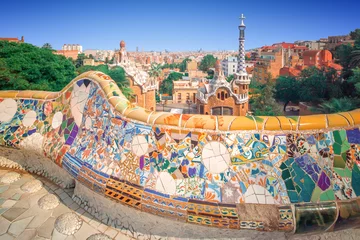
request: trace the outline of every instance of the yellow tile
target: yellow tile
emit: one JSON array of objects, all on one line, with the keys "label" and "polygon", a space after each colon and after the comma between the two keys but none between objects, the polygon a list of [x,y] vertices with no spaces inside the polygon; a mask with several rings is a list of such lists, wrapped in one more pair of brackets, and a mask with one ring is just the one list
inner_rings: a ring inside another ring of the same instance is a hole
[{"label": "yellow tile", "polygon": [[354,121],[355,126],[356,125],[360,124],[360,111],[355,110],[355,111],[348,112],[352,117]]},{"label": "yellow tile", "polygon": [[49,95],[50,92],[40,91],[36,91],[32,96],[33,99],[46,99],[46,96]]},{"label": "yellow tile", "polygon": [[195,115],[195,114],[190,118],[188,119],[184,125],[185,128],[194,128],[212,130],[216,130],[216,116],[206,115]]},{"label": "yellow tile", "polygon": [[232,123],[232,121],[237,117],[231,116],[218,116],[218,129],[222,131],[228,131],[231,123]]},{"label": "yellow tile", "polygon": [[351,123],[353,121],[348,121],[345,117],[339,114],[329,114],[328,116],[327,114],[328,123],[328,127],[348,127]]},{"label": "yellow tile", "polygon": [[125,116],[128,118],[143,122],[143,123],[147,123],[147,120],[149,115],[151,111],[149,111],[143,108],[138,108],[138,109],[128,112],[130,113],[125,113]]},{"label": "yellow tile", "polygon": [[123,111],[129,107],[129,102],[124,101],[120,101],[116,104],[115,109],[116,111],[121,114],[123,113]]},{"label": "yellow tile", "polygon": [[179,124],[180,114],[164,113],[158,117],[155,121],[154,124],[168,125],[173,126],[178,126]]},{"label": "yellow tile", "polygon": [[45,98],[46,99],[56,99],[60,94],[61,93],[55,92],[49,92]]},{"label": "yellow tile", "polygon": [[322,115],[317,115],[301,116],[299,122],[300,120],[299,126],[299,130],[304,130],[321,129],[326,129],[326,124],[327,126],[326,119],[326,118],[324,114],[320,114]]},{"label": "yellow tile", "polygon": [[255,121],[251,117],[239,116],[240,117],[236,117],[236,119],[231,123],[230,130],[254,130],[258,129],[256,127],[257,125]]},{"label": "yellow tile", "polygon": [[266,122],[264,126],[264,129],[262,130],[281,130],[280,122],[279,121],[276,117],[270,116],[269,116],[267,120],[265,120]]},{"label": "yellow tile", "polygon": [[23,91],[20,91],[18,95],[17,94],[17,98],[32,98],[32,95],[35,94],[35,91],[27,90]]},{"label": "yellow tile", "polygon": [[281,129],[285,131],[295,129],[296,127],[296,126],[294,123],[295,128],[292,128],[292,125],[289,119],[283,116],[279,116],[277,117],[280,123],[281,127]]},{"label": "yellow tile", "polygon": [[20,91],[6,90],[4,91],[0,91],[0,98],[15,98],[19,92]]},{"label": "yellow tile", "polygon": [[338,114],[343,116],[344,117],[349,121],[351,127],[352,126],[354,125],[354,121],[352,117],[349,113],[350,112],[341,112],[343,113],[338,113]]}]

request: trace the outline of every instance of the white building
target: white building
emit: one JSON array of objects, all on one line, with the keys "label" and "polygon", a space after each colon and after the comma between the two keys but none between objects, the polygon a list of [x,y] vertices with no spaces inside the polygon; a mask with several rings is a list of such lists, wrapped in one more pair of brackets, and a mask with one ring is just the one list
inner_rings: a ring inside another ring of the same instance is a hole
[{"label": "white building", "polygon": [[77,44],[64,44],[62,48],[62,50],[78,50],[78,52],[79,54],[83,52],[83,47],[81,45]]},{"label": "white building", "polygon": [[226,77],[235,73],[236,73],[238,65],[238,62],[237,57],[229,56],[231,57],[228,57],[222,61],[222,69]]}]

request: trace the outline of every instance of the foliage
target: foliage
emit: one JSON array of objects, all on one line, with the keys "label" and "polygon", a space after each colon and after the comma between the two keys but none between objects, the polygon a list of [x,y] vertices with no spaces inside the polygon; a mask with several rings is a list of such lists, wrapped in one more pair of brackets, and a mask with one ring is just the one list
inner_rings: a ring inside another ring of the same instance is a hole
[{"label": "foliage", "polygon": [[149,76],[153,78],[158,78],[161,74],[162,71],[161,66],[160,64],[153,63],[151,66],[151,68],[149,72]]},{"label": "foliage", "polygon": [[44,48],[39,48],[30,44],[24,43],[16,43],[4,41],[0,41],[0,89],[3,90],[26,90],[24,89],[33,90],[58,91],[64,88],[75,76],[75,69],[71,61],[60,55],[55,55],[51,50]]},{"label": "foliage", "polygon": [[234,79],[234,75],[233,74],[229,75],[227,78],[226,76],[226,81],[229,82],[230,82]]},{"label": "foliage", "polygon": [[356,108],[359,103],[358,100],[354,99],[346,98],[333,98],[328,101],[323,102],[317,107],[310,108],[311,111],[317,113],[324,113],[326,114],[331,113],[335,113],[345,111],[350,111]]},{"label": "foliage", "polygon": [[96,66],[81,66],[81,67],[77,69],[78,74],[80,74],[89,71],[99,71],[104,73],[110,76],[117,84],[124,95],[126,98],[130,99],[133,93],[130,87],[129,86],[129,82],[126,78],[125,72],[123,68],[119,67],[114,67],[116,68],[109,69],[107,65],[100,65]]},{"label": "foliage", "polygon": [[209,70],[209,68],[214,68],[215,66],[216,61],[217,59],[212,55],[209,54],[205,56],[202,60],[200,64],[199,69],[205,72]]},{"label": "foliage", "polygon": [[315,67],[311,67],[304,70],[302,72],[300,76],[300,87],[298,91],[299,96],[301,101],[310,102],[318,102],[322,100],[326,95],[327,87],[327,80],[323,72]]},{"label": "foliage", "polygon": [[253,115],[256,116],[273,116],[282,115],[282,112],[280,107],[278,103],[275,101],[274,96],[274,91],[276,94],[273,84],[267,84],[256,97],[253,97],[250,103],[251,105],[251,110],[253,111]]},{"label": "foliage", "polygon": [[191,59],[187,58],[185,58],[178,66],[180,70],[180,72],[185,72],[186,70],[186,66],[187,62],[191,61]]},{"label": "foliage", "polygon": [[160,89],[159,89],[161,94],[165,94],[172,95],[173,85],[173,81],[176,81],[180,79],[184,76],[182,73],[175,72],[171,72],[166,79],[161,82]]},{"label": "foliage", "polygon": [[284,102],[283,112],[286,108],[289,102],[297,103],[300,99],[299,92],[300,83],[295,78],[288,76],[280,76],[276,81],[275,89],[276,91],[275,98],[280,101]]},{"label": "foliage", "polygon": [[156,90],[155,95],[156,103],[160,103],[161,99],[160,98],[159,92],[157,91]]},{"label": "foliage", "polygon": [[360,66],[360,50],[355,50],[351,52],[350,57],[350,61],[349,63],[351,67],[356,67]]},{"label": "foliage", "polygon": [[166,69],[167,68],[172,69],[179,68],[179,65],[181,64],[172,63],[170,64],[166,63],[162,65],[161,64],[161,69]]},{"label": "foliage", "polygon": [[46,43],[41,47],[43,48],[53,50],[53,49],[50,43]]},{"label": "foliage", "polygon": [[352,51],[353,51],[353,47],[349,44],[343,44],[341,45],[336,47],[335,49],[335,53],[334,56],[336,60],[337,58],[337,62],[345,68],[349,68],[348,67],[350,63],[350,59],[349,57]]},{"label": "foliage", "polygon": [[86,59],[86,55],[83,53],[79,54],[78,53],[78,57],[75,61],[75,65],[77,69],[78,68],[84,65],[83,64],[84,59]]}]

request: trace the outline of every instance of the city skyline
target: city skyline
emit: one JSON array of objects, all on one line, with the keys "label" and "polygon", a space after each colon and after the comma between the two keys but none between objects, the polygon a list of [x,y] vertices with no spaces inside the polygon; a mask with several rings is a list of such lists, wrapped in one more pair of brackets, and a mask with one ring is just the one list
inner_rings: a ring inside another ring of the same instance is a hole
[{"label": "city skyline", "polygon": [[305,1],[300,4],[279,0],[270,4],[260,0],[255,3],[240,3],[236,1],[229,1],[225,3],[208,3],[204,1],[185,1],[177,4],[162,1],[150,2],[137,1],[136,4],[128,1],[117,2],[109,1],[100,5],[95,5],[81,1],[73,2],[52,3],[51,7],[46,1],[24,2],[16,7],[13,2],[3,3],[7,10],[0,17],[0,22],[4,24],[0,29],[1,37],[18,37],[25,36],[25,41],[41,47],[45,43],[50,43],[54,49],[61,49],[63,44],[81,44],[85,49],[98,49],[111,50],[119,47],[120,40],[125,40],[129,51],[141,50],[148,51],[195,51],[201,49],[206,51],[233,50],[237,49],[239,17],[243,12],[246,17],[247,33],[246,49],[254,48],[279,42],[293,42],[297,40],[316,40],[330,36],[347,34],[356,28],[360,18],[356,13],[356,8],[350,8],[349,4],[356,5],[355,0],[348,0],[342,1],[342,5],[331,5],[322,0],[310,4],[311,8],[307,7],[311,1]]}]

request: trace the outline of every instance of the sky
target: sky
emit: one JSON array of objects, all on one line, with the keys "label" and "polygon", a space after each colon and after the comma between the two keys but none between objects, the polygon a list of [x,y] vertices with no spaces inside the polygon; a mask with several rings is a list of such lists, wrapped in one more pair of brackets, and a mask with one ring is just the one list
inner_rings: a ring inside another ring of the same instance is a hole
[{"label": "sky", "polygon": [[118,49],[120,40],[124,40],[128,51],[133,51],[138,47],[140,51],[161,51],[166,49],[170,51],[202,50],[238,50],[238,29],[240,13],[245,14],[246,34],[245,48],[249,49],[280,42],[293,42],[297,40],[316,40],[330,36],[347,34],[356,28],[360,28],[359,0],[306,0],[300,1],[286,0],[223,0],[219,1],[205,0],[123,0],[109,1],[55,0],[51,1],[35,0],[2,0],[0,4],[0,37],[25,37],[25,42],[40,46],[46,43],[50,43],[54,49],[61,49],[63,44],[80,44],[85,49]]}]

